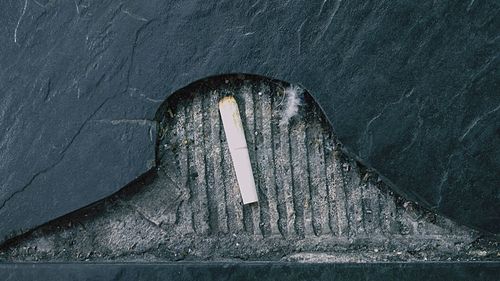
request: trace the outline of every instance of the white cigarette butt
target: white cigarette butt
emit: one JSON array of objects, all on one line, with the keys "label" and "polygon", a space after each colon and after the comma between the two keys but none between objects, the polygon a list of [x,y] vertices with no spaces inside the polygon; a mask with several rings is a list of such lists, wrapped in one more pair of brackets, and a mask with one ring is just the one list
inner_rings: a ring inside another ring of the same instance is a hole
[{"label": "white cigarette butt", "polygon": [[219,100],[219,108],[226,137],[237,179],[244,205],[259,201],[258,200],[255,183],[254,179],[247,145],[238,106],[234,97],[229,96]]}]

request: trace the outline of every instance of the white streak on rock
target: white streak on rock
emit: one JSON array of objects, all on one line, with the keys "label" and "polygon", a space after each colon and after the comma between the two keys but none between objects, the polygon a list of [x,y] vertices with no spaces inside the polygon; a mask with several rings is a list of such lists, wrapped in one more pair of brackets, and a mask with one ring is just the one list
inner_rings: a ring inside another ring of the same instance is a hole
[{"label": "white streak on rock", "polygon": [[15,27],[14,34],[14,43],[18,44],[17,43],[17,31],[21,21],[26,11],[28,0],[25,0],[24,6],[21,14],[17,22],[16,29]]}]

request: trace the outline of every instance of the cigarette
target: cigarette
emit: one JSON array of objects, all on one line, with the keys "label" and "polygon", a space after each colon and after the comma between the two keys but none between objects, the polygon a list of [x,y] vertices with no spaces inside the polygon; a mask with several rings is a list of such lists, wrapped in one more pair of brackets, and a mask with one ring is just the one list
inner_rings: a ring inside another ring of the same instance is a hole
[{"label": "cigarette", "polygon": [[249,204],[258,201],[254,177],[253,174],[247,145],[238,106],[234,97],[229,96],[219,100],[219,108],[226,137],[235,172],[243,202],[243,204]]}]

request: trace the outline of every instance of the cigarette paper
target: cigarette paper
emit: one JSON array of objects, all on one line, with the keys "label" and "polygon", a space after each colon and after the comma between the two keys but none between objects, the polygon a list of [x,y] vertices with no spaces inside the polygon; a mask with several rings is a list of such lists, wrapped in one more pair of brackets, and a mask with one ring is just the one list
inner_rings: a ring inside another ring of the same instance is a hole
[{"label": "cigarette paper", "polygon": [[258,201],[254,178],[253,174],[247,145],[238,106],[234,97],[228,96],[220,100],[219,104],[219,108],[228,145],[240,191],[243,200],[243,204],[249,204]]}]

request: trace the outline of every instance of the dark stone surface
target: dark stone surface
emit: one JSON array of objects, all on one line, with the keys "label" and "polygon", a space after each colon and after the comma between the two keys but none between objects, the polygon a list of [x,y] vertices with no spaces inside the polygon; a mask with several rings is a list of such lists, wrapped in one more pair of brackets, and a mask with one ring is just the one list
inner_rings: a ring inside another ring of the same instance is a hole
[{"label": "dark stone surface", "polygon": [[499,49],[500,5],[498,1],[289,1],[278,4],[268,1],[247,2],[221,1],[150,1],[146,3],[131,1],[11,1],[2,1],[0,9],[0,47],[0,160],[0,241],[113,193],[151,167],[154,156],[154,122],[150,122],[161,102],[174,91],[196,80],[212,75],[228,73],[252,73],[301,84],[317,99],[332,123],[335,132],[348,151],[379,172],[399,193],[462,223],[494,233],[500,232],[499,198],[500,140]]},{"label": "dark stone surface", "polygon": [[483,262],[455,263],[381,263],[353,264],[349,263],[325,264],[305,264],[274,262],[270,263],[250,263],[183,263],[139,264],[130,263],[120,264],[31,264],[0,264],[0,273],[5,277],[4,281],[69,280],[166,280],[287,280],[293,281],[300,280],[373,281],[386,280],[408,281],[419,280],[456,280],[497,280],[500,270],[500,264]]},{"label": "dark stone surface", "polygon": [[[288,111],[283,92],[289,85],[256,77],[239,75],[222,77],[193,84],[170,97],[160,110],[159,140],[157,168],[103,200],[62,217],[0,245],[0,262],[58,262],[81,261],[91,262],[120,261],[162,262],[169,261],[254,261],[337,262],[500,261],[500,240],[488,239],[479,232],[453,222],[395,194],[373,173],[343,153],[318,105],[305,93],[299,110],[286,125],[281,117]],[[221,123],[217,105],[221,98],[230,94],[236,99],[241,113],[260,204],[243,205]]]}]

